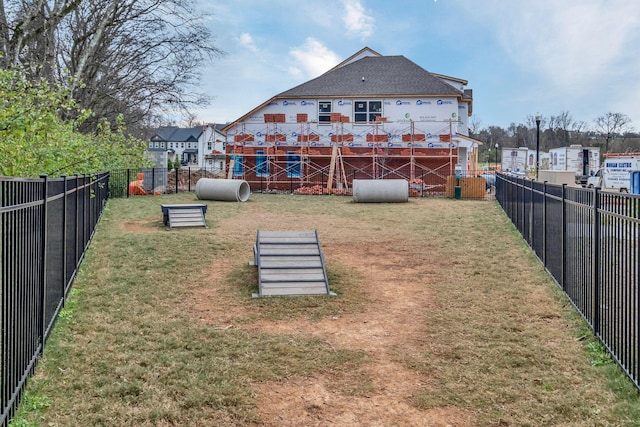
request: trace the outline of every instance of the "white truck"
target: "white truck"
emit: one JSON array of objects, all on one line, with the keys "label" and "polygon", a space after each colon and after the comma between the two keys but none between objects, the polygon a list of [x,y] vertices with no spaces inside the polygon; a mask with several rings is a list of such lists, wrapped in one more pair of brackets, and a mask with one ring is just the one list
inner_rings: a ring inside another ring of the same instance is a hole
[{"label": "white truck", "polygon": [[594,176],[589,177],[587,184],[588,188],[595,187],[600,187],[604,190],[615,190],[621,192],[629,192],[631,187],[631,171],[640,171],[640,153],[606,153],[603,166]]},{"label": "white truck", "polygon": [[557,170],[574,171],[576,175],[576,183],[586,185],[589,177],[595,174],[600,168],[600,151],[599,147],[583,147],[580,145],[572,145],[568,147],[553,148],[549,150],[550,158],[550,170]]}]

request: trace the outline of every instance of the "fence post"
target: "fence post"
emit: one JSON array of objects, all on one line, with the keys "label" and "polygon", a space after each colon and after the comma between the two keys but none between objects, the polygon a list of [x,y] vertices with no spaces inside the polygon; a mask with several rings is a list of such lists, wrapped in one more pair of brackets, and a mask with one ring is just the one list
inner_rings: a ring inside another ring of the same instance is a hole
[{"label": "fence post", "polygon": [[191,192],[191,168],[189,165],[187,173],[188,175],[188,192]]},{"label": "fence post", "polygon": [[599,337],[600,329],[600,294],[599,271],[600,237],[600,208],[598,187],[594,187],[593,192],[593,202],[592,206],[593,212],[593,219],[591,235],[592,235],[592,258],[591,271],[592,293],[592,313],[593,317],[592,321],[594,334]]},{"label": "fence post", "polygon": [[40,272],[41,276],[40,303],[40,310],[39,314],[40,318],[38,324],[39,329],[38,334],[40,338],[40,343],[39,354],[42,355],[44,350],[44,346],[46,326],[46,289],[47,283],[46,279],[47,249],[47,212],[48,190],[48,177],[45,173],[39,176],[42,180],[42,207],[41,228],[41,261]]},{"label": "fence post", "polygon": [[530,182],[530,187],[529,192],[530,190],[529,217],[529,227],[528,231],[529,235],[528,239],[531,247],[535,254],[534,237],[534,226],[535,218],[534,211],[535,213],[534,206],[534,182],[532,179]]},{"label": "fence post", "polygon": [[566,212],[566,192],[567,184],[562,184],[561,203],[561,251],[562,255],[561,266],[561,286],[566,295],[567,292],[566,285],[566,253],[567,249],[566,244],[567,223]]},{"label": "fence post", "polygon": [[179,174],[179,167],[176,167],[175,170],[175,193],[178,194]]},{"label": "fence post", "polygon": [[325,194],[324,193],[324,169],[322,169],[321,172],[321,195]]},{"label": "fence post", "polygon": [[67,185],[68,183],[66,175],[62,175],[64,186],[62,202],[62,236],[63,234],[62,243],[62,275],[63,279],[62,286],[62,307],[64,307],[66,300],[67,267],[67,199]]},{"label": "fence post", "polygon": [[[130,175],[130,169],[127,169],[127,176],[125,185],[126,189],[126,196],[128,199],[130,195],[129,191]],[[76,182],[76,190],[77,188],[77,180]],[[76,180],[78,175],[76,173]]]},{"label": "fence post", "polygon": [[542,261],[545,268],[547,267],[546,258],[546,248],[547,216],[547,181],[543,181],[543,209],[542,216],[543,214],[542,223]]}]

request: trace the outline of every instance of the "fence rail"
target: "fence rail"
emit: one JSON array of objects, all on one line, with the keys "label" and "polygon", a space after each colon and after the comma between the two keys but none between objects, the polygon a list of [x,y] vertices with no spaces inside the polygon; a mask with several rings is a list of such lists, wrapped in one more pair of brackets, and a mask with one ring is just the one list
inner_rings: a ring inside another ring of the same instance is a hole
[{"label": "fence rail", "polygon": [[98,175],[65,177],[53,179],[43,176],[38,179],[28,179],[0,177],[0,277],[1,281],[0,320],[0,388],[2,407],[0,426],[7,426],[17,407],[27,379],[32,373],[56,318],[62,307],[108,197],[109,173],[103,173]]},{"label": "fence rail", "polygon": [[640,292],[639,288],[640,270],[640,196],[589,189],[552,185],[499,174],[496,185],[496,197],[502,208],[552,276],[591,327],[595,334],[639,390],[640,388]]},{"label": "fence rail", "polygon": [[[241,174],[231,174],[231,179],[246,180],[253,192],[283,192],[303,194],[350,194],[354,179],[406,179],[409,185],[409,196],[414,197],[455,197],[455,186],[460,186],[460,199],[487,199],[487,192],[495,184],[495,175],[476,171],[468,171],[452,175],[450,171],[416,170],[413,180],[394,171],[380,167],[376,177],[372,176],[370,171],[347,166],[342,168],[339,175],[329,187],[330,166],[320,167],[311,172],[300,174],[284,168],[280,173],[262,174],[246,170]],[[198,180],[202,178],[226,178],[225,174],[217,170],[213,170],[183,167],[178,169],[152,168],[117,170],[110,172],[110,197],[128,197],[136,195],[165,194],[194,191]]]}]

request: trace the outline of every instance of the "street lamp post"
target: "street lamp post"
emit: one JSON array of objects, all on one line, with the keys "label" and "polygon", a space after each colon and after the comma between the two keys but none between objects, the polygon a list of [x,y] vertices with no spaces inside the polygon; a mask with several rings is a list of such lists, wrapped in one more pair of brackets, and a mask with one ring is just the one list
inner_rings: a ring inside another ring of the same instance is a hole
[{"label": "street lamp post", "polygon": [[538,179],[539,167],[540,163],[539,158],[539,149],[540,131],[540,127],[541,117],[538,113],[535,117],[537,131],[536,132],[536,182]]},{"label": "street lamp post", "polygon": [[495,170],[497,173],[498,156],[498,151],[499,145],[497,142],[495,145]]}]

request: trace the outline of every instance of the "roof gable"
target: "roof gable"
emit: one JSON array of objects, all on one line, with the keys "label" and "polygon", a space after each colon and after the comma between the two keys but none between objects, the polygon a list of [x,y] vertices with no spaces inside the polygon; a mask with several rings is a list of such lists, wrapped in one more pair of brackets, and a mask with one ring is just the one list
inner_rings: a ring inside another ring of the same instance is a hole
[{"label": "roof gable", "polygon": [[375,56],[380,57],[382,55],[368,47],[365,47],[349,57],[326,72],[330,72],[336,69],[360,59],[364,57],[371,56]]},{"label": "roof gable", "polygon": [[281,98],[288,97],[325,97],[360,96],[429,96],[462,96],[463,93],[403,56],[365,56],[355,61],[345,64],[307,82],[279,94],[275,97]]}]

